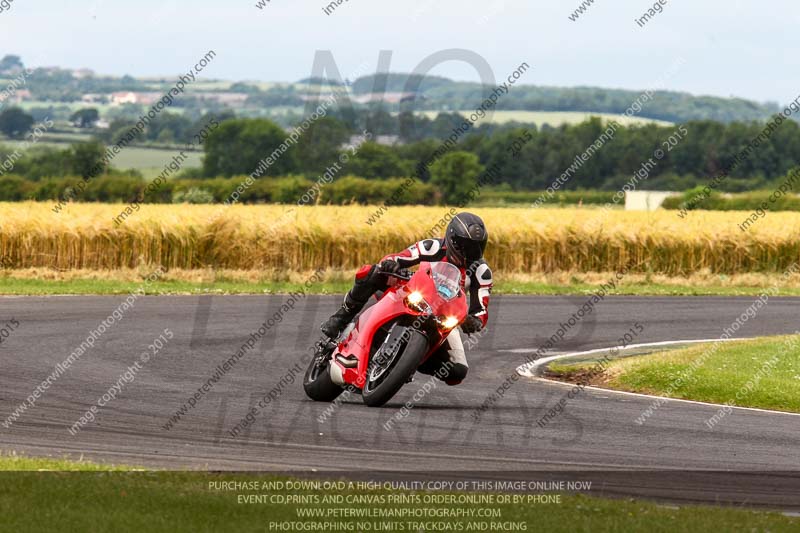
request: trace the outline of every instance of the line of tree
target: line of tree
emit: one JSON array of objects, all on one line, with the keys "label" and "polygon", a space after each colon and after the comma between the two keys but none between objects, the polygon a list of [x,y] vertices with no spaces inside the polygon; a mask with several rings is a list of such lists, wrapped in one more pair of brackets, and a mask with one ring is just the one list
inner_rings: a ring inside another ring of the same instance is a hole
[{"label": "line of tree", "polygon": [[[353,176],[344,176],[323,187],[315,188],[315,181],[302,176],[281,176],[255,182],[241,193],[238,202],[243,203],[272,203],[297,204],[299,198],[307,198],[303,205],[382,204],[404,185],[405,179],[372,180]],[[90,180],[81,194],[80,201],[89,202],[190,203],[194,204],[223,203],[246,181],[246,176],[209,179],[172,179],[151,190],[147,190],[148,181],[136,176],[112,171],[112,173]],[[407,190],[398,203],[416,205],[433,205],[446,202],[455,205],[467,198],[474,204],[500,205],[531,205],[542,197],[539,191],[511,191],[501,186],[488,186],[479,190],[474,200],[459,188],[448,202],[442,192],[442,188],[433,182],[418,183]],[[0,201],[22,201],[26,200],[55,201],[64,198],[82,179],[76,175],[32,181],[16,175],[0,176]],[[753,210],[767,208],[772,211],[800,211],[800,197],[784,195],[775,201],[770,190],[724,195],[714,192],[700,203],[693,204],[693,209],[730,210]],[[551,197],[545,196],[545,204],[559,206],[579,204],[603,205],[612,203],[615,192],[581,191],[559,191]],[[697,188],[677,197],[667,199],[663,206],[668,209],[680,209],[687,200],[694,199],[703,189]],[[449,159],[456,161],[457,153]],[[463,181],[454,182],[460,187]]]},{"label": "line of tree", "polygon": [[[259,177],[299,175],[314,179],[336,165],[335,176],[351,175],[370,180],[418,176],[420,181],[448,188],[454,179],[469,187],[469,176],[446,176],[439,179],[432,169],[500,169],[499,184],[511,191],[538,191],[546,189],[571,166],[577,168],[559,188],[563,190],[618,190],[651,158],[645,186],[640,176],[640,189],[686,190],[704,184],[730,166],[737,154],[765,129],[764,122],[726,123],[693,120],[679,127],[687,133],[675,136],[678,126],[643,125],[617,128],[612,138],[578,166],[575,159],[607,131],[607,125],[597,118],[577,125],[538,129],[532,126],[482,127],[465,134],[445,156],[434,157],[450,130],[439,131],[440,137],[389,146],[371,141],[349,147],[353,126],[329,115],[313,122],[294,142],[287,142],[290,133],[269,120],[236,118],[221,121],[204,144],[205,155],[203,168],[183,170],[184,177],[209,179],[250,174],[260,168]],[[784,175],[800,161],[800,125],[787,119],[721,183],[720,190],[732,192],[767,189],[776,178]],[[59,150],[40,145],[14,157],[14,173],[31,180],[75,174],[82,168],[92,168],[103,155],[103,144],[96,142]],[[180,124],[178,140],[187,140],[205,121],[194,123],[165,113],[150,125],[143,136],[164,140],[168,124]],[[0,113],[0,130],[9,123],[5,134],[19,136],[20,125],[17,111],[13,108]],[[129,122],[110,129],[106,142],[113,142],[115,135],[130,128]],[[527,140],[512,157],[508,149],[523,135]],[[17,148],[0,149],[0,162],[7,161]],[[661,160],[652,159],[657,149],[665,153]],[[265,165],[268,156],[275,156]]]},{"label": "line of tree", "polygon": [[[730,166],[737,154],[764,130],[763,122],[736,122],[727,124],[713,121],[690,121],[683,125],[687,133],[675,143],[677,127],[652,124],[617,128],[612,138],[570,174],[569,180],[560,187],[567,190],[586,189],[617,190],[658,150],[664,150],[664,156],[648,172],[647,189],[685,190],[700,185]],[[502,171],[502,182],[514,190],[544,190],[560,177],[609,127],[597,117],[580,124],[557,127],[513,126],[489,129],[478,128],[460,140],[456,150],[475,155],[481,165],[487,168],[498,164]],[[226,122],[212,134],[205,146],[206,155],[203,173],[208,177],[251,174],[266,156],[278,149],[287,137],[287,133],[265,119],[235,119]],[[800,123],[785,120],[748,159],[738,165],[722,185],[722,190],[735,192],[763,188],[800,162]],[[407,144],[387,146],[370,141],[351,151],[344,172],[366,178],[375,179],[410,176],[419,172],[423,182],[431,178],[426,164],[443,141],[429,138]],[[339,160],[349,127],[340,128],[341,122],[331,117],[326,117],[313,123],[300,139],[265,170],[264,175],[281,175],[289,173],[312,174],[324,171],[327,165]],[[508,148],[522,135],[531,136],[515,157],[509,157]],[[452,128],[439,136],[443,140]]]},{"label": "line of tree", "polygon": [[[49,178],[57,178],[77,175],[81,176],[90,175],[91,170],[102,164],[106,150],[103,144],[94,142],[75,143],[63,149],[41,144],[34,144],[29,149],[22,151],[12,146],[0,144],[0,164],[7,162],[12,165],[12,169],[5,169],[0,165],[0,170],[5,170],[4,174],[21,177],[30,182],[36,182]],[[113,176],[141,176],[138,172],[129,170],[124,171],[108,167],[103,174]]]},{"label": "line of tree", "polygon": [[[134,142],[162,144],[185,144],[195,141],[194,136],[213,120],[221,123],[234,117],[233,112],[229,111],[218,113],[208,113],[193,119],[185,115],[163,111],[153,119],[149,121],[142,134],[138,134]],[[136,124],[138,119],[118,118],[111,121],[108,128],[95,132],[98,139],[110,144],[117,142],[121,139],[126,137]]]},{"label": "line of tree", "polygon": [[[148,182],[139,176],[111,174],[89,180],[77,201],[93,202],[198,203],[224,203],[245,182],[246,176],[206,180],[188,179],[170,179],[150,192],[146,192]],[[318,202],[322,204],[378,204],[383,202],[402,186],[404,179],[370,180],[353,176],[344,176],[336,181],[321,188],[307,203],[312,205]],[[0,176],[0,201],[22,201],[26,200],[53,201],[64,198],[82,179],[76,175],[32,181],[16,175]],[[241,193],[238,202],[243,203],[274,203],[297,204],[299,199],[314,189],[315,181],[301,176],[284,176],[256,182]],[[433,205],[441,200],[432,184],[419,184],[409,190],[403,198],[403,203],[419,205]]]}]

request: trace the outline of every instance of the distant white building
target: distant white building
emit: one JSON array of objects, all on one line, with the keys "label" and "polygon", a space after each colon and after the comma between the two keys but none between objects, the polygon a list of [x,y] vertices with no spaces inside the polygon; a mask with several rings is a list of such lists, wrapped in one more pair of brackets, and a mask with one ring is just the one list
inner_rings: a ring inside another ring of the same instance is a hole
[{"label": "distant white building", "polygon": [[666,198],[678,195],[682,193],[666,191],[649,191],[642,190],[638,191],[629,191],[625,193],[625,210],[653,211],[661,207]]},{"label": "distant white building", "polygon": [[115,92],[110,95],[110,100],[113,105],[120,105],[128,103],[136,103],[137,101],[136,94],[133,92]]},{"label": "distant white building", "polygon": [[[376,135],[372,140],[377,144],[387,146],[393,146],[401,143],[399,135]],[[362,135],[351,135],[347,143],[343,144],[341,148],[359,148],[367,139]]]},{"label": "distant white building", "polygon": [[95,74],[93,70],[85,68],[76,69],[71,71],[72,77],[80,79],[91,77],[93,77]]},{"label": "distant white building", "polygon": [[109,98],[112,105],[133,104],[151,105],[160,100],[163,95],[161,93],[153,92],[141,92],[123,91],[112,93]]},{"label": "distant white building", "polygon": [[32,95],[30,91],[26,89],[20,89],[9,92],[5,91],[2,92],[9,94],[5,97],[0,93],[0,102],[12,104],[18,104],[26,100],[32,100]]},{"label": "distant white building", "polygon": [[104,95],[96,93],[89,93],[81,95],[81,102],[90,104],[94,103],[104,103],[108,101],[108,97]]}]

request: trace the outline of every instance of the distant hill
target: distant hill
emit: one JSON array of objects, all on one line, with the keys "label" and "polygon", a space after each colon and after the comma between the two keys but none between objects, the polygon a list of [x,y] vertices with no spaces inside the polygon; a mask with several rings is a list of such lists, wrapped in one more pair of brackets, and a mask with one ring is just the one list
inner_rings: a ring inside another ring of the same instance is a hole
[{"label": "distant hill", "polygon": [[295,83],[302,85],[322,85],[343,86],[345,82],[338,82],[334,80],[330,80],[325,78],[313,77],[308,77],[310,78],[305,78],[298,81]]},{"label": "distant hill", "polygon": [[378,73],[371,75],[362,77],[355,80],[352,86],[352,91],[356,94],[366,94],[372,92],[374,87],[380,87],[385,83],[385,88],[386,92],[400,93],[414,88],[418,88],[420,92],[426,93],[431,90],[442,87],[450,87],[457,83],[452,80],[443,77],[430,75],[426,76],[397,73]]},{"label": "distant hill", "polygon": [[[643,98],[641,91],[592,87],[559,87],[524,85],[518,85],[498,100],[497,109],[521,111],[566,111],[617,114],[623,114],[638,98],[643,107],[636,115],[640,117],[673,122],[706,119],[723,122],[764,120],[781,109],[776,103],[761,103],[739,98],[728,98],[709,96],[696,96],[685,92],[667,91],[655,91],[650,99]],[[414,105],[416,110],[449,111],[474,108],[483,98],[480,83],[459,82],[435,76],[425,78],[419,86],[419,93],[425,96],[425,100],[417,100]],[[419,76],[397,73],[385,73],[358,78],[353,85],[353,93],[364,94],[386,83],[385,92],[403,92],[419,83]]]},{"label": "distant hill", "polygon": [[[528,120],[534,114],[534,122],[560,123],[574,121],[568,115],[592,114],[600,116],[621,115],[637,100],[641,103],[641,110],[633,114],[636,119],[655,120],[673,123],[694,120],[711,120],[727,123],[738,121],[764,121],[782,108],[775,103],[761,103],[739,98],[700,96],[674,91],[656,91],[650,99],[643,96],[643,91],[589,87],[558,87],[527,85],[517,85],[498,99],[496,110],[505,113],[509,120]],[[19,56],[7,55],[0,59],[0,87],[8,86],[17,77],[17,102],[28,107],[39,107],[39,114],[50,113],[60,119],[67,119],[73,107],[97,106],[99,102],[110,102],[114,92],[161,92],[171,90],[175,77],[148,78],[120,77],[96,74],[89,69],[66,69],[55,67],[41,67],[26,75],[21,75],[24,64]],[[351,85],[352,99],[358,109],[371,109],[379,102],[388,113],[401,111],[458,113],[471,112],[486,97],[480,83],[456,81],[440,76],[400,73],[377,73],[356,79]],[[204,78],[192,84],[192,90],[177,103],[173,111],[201,114],[211,107],[215,110],[233,109],[239,116],[272,116],[270,111],[278,109],[274,116],[288,124],[303,112],[308,100],[317,97],[322,86],[327,90],[344,84],[310,76],[294,84],[234,83]],[[137,117],[138,109],[128,109],[127,114]],[[51,109],[54,104],[64,108],[60,111]],[[545,117],[546,113],[562,115]]]}]

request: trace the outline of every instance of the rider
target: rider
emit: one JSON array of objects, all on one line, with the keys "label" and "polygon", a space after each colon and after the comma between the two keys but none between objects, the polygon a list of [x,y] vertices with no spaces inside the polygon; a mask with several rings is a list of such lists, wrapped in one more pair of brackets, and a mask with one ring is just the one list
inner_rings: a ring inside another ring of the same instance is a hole
[{"label": "rider", "polygon": [[[354,287],[346,294],[342,306],[321,327],[323,334],[334,340],[354,318],[373,294],[380,290],[386,290],[389,285],[389,273],[395,273],[402,269],[417,265],[422,261],[434,262],[445,261],[456,266],[461,270],[464,287],[469,293],[469,313],[461,328],[467,334],[479,332],[486,325],[488,318],[487,310],[492,284],[492,273],[483,256],[488,236],[485,226],[480,217],[470,213],[459,213],[449,222],[443,239],[428,239],[420,241],[399,253],[385,256],[377,265],[365,265],[356,273]],[[461,338],[457,330],[453,330],[439,350],[419,368],[420,372],[438,377],[450,385],[457,385],[466,377],[468,366]],[[449,361],[449,368],[442,372],[436,372],[444,367]]]}]

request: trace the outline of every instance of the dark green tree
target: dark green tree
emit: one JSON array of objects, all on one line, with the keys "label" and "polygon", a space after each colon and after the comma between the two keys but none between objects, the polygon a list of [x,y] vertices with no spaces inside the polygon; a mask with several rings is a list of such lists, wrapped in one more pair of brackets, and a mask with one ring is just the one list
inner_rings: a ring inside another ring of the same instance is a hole
[{"label": "dark green tree", "polygon": [[70,170],[66,163],[68,156],[68,150],[60,150],[47,145],[37,144],[26,151],[24,156],[15,167],[15,173],[25,176],[28,180],[37,181],[43,178],[52,177],[62,177],[67,175]]},{"label": "dark green tree", "polygon": [[[285,143],[288,133],[271,121],[264,119],[235,119],[226,121],[210,134],[205,144],[204,172],[207,177],[243,175],[249,175],[261,167],[260,175],[284,175],[297,171],[296,147]],[[261,164],[268,157],[272,159]]]},{"label": "dark green tree", "polygon": [[440,141],[431,138],[404,145],[400,145],[395,149],[401,159],[407,160],[410,165],[413,175],[425,182],[429,181],[430,177],[429,167],[425,163],[432,160],[434,154],[441,145]]},{"label": "dark green tree", "polygon": [[351,156],[346,168],[347,172],[363,178],[379,178],[402,177],[411,175],[412,171],[410,162],[402,160],[397,154],[394,148],[378,144],[370,141],[362,144],[356,151],[355,155]]},{"label": "dark green tree", "polygon": [[114,144],[119,142],[123,139],[127,140],[132,131],[135,137],[132,142],[136,142],[142,140],[142,134],[138,133],[138,131],[134,129],[136,122],[130,119],[119,118],[112,121],[108,129],[104,130],[104,133],[100,134],[101,137],[110,144]]},{"label": "dark green tree", "polygon": [[16,70],[22,70],[24,66],[19,55],[9,55],[4,56],[0,61],[0,73],[4,73],[13,72]]},{"label": "dark green tree", "polygon": [[300,170],[309,173],[316,173],[321,172],[337,160],[341,147],[349,140],[349,131],[343,123],[331,117],[323,117],[312,123],[310,127],[305,131],[298,142],[297,153]]},{"label": "dark green tree", "polygon": [[83,128],[92,128],[99,119],[99,113],[97,109],[93,108],[85,108],[77,111],[70,116],[70,121],[78,127]]},{"label": "dark green tree", "polygon": [[401,111],[398,117],[398,127],[399,129],[398,133],[403,141],[408,142],[418,140],[418,129],[420,129],[419,122],[412,111]]},{"label": "dark green tree", "polygon": [[161,113],[147,125],[146,132],[146,139],[164,142],[190,142],[193,133],[191,121],[183,116],[175,113]]},{"label": "dark green tree", "polygon": [[20,138],[29,131],[34,122],[33,117],[17,107],[13,107],[0,112],[0,132],[11,138]]},{"label": "dark green tree", "polygon": [[72,174],[86,178],[94,178],[105,172],[104,154],[106,150],[104,145],[98,142],[74,143],[68,151],[69,165]]},{"label": "dark green tree", "polygon": [[431,178],[430,183],[436,187],[441,195],[441,200],[445,203],[456,203],[464,199],[471,188],[475,186],[477,179],[484,169],[479,160],[478,156],[468,152],[456,151],[445,154],[430,167]]}]

